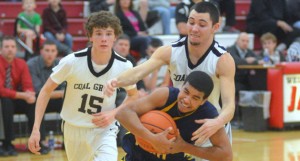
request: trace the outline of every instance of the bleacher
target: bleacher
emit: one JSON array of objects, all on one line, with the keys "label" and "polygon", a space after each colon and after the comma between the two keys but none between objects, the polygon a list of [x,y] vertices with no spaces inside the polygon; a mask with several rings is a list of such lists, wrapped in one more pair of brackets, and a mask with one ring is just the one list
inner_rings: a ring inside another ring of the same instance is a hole
[{"label": "bleacher", "polygon": [[[69,25],[68,29],[69,33],[73,36],[73,50],[75,51],[85,47],[88,41],[85,32],[84,27],[85,19],[88,7],[88,3],[81,1],[64,0],[62,3],[63,7],[66,9],[67,13],[68,21]],[[13,35],[14,22],[16,17],[22,10],[22,2],[8,2],[0,1],[0,19],[1,17],[0,26],[0,30],[5,34]],[[246,16],[249,11],[251,0],[236,0],[236,18],[237,22],[235,27],[241,31],[245,31],[246,21]],[[43,9],[47,7],[48,3],[47,1],[37,0],[37,6],[36,11],[42,15]],[[175,23],[176,22],[171,20],[172,25],[171,31],[174,35],[167,36],[177,38],[177,33]],[[259,38],[254,37],[254,49],[256,50],[260,49],[260,45]],[[159,23],[149,30],[151,30],[155,33],[159,33],[155,27],[160,27]],[[230,43],[234,39],[236,34],[232,34],[232,38],[226,34],[225,37],[230,39]],[[218,34],[218,36],[222,36]]]},{"label": "bleacher", "polygon": [[[86,37],[84,27],[85,18],[84,17],[84,5],[87,4],[83,1],[77,1],[65,0],[61,3],[65,9],[67,13],[68,21],[69,25],[68,27],[68,31],[74,38],[74,45],[73,50],[75,51],[77,50],[85,47],[88,40]],[[20,2],[6,2],[0,1],[0,30],[5,34],[9,35],[13,35],[14,30],[14,25],[15,19],[17,16],[22,10],[22,3]],[[37,4],[36,12],[37,12],[41,15],[42,15],[43,9],[47,7],[49,2],[45,1],[39,0],[35,3]]]}]

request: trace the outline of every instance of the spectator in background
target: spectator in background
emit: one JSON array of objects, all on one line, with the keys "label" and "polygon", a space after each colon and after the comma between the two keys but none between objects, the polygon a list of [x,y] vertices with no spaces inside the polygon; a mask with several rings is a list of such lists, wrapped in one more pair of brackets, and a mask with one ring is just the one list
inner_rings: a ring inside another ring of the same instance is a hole
[{"label": "spectator in background", "polygon": [[[145,84],[145,89],[150,92],[156,88],[156,87],[163,86],[167,86],[169,85],[169,81],[166,81],[171,79],[165,79],[168,75],[166,76],[167,71],[168,73],[167,67],[168,69],[167,65],[165,65],[154,71],[154,72],[143,78],[144,86]],[[140,59],[137,64],[141,64],[148,60],[157,49],[163,45],[163,41],[158,38],[155,38],[153,37],[148,47],[147,52],[147,57]]]},{"label": "spectator in background", "polygon": [[89,3],[90,13],[97,12],[102,10],[109,11],[109,7],[113,5],[114,5],[115,1],[116,0],[89,0]]},{"label": "spectator in background", "polygon": [[131,39],[131,45],[130,49],[136,51],[140,54],[141,57],[145,57],[147,55],[146,50],[151,39],[148,35],[146,27],[139,13],[133,10],[133,4],[132,0],[116,0],[115,8],[114,11],[116,16],[120,19],[122,28],[125,34],[127,34]]},{"label": "spectator in background", "polygon": [[72,37],[67,31],[68,24],[67,23],[67,16],[66,12],[60,2],[60,0],[48,0],[49,4],[49,6],[48,7],[44,9],[42,16],[43,22],[44,35],[46,39],[50,40],[56,43],[57,46],[60,54],[61,53],[64,55],[70,54],[72,52],[72,48],[73,42]]},{"label": "spectator in background", "polygon": [[271,33],[266,33],[262,35],[261,38],[260,38],[263,49],[262,53],[264,64],[274,65],[279,63],[285,61],[284,55],[279,51],[276,49],[277,45],[277,40],[276,36]]},{"label": "spectator in background", "polygon": [[287,51],[286,61],[291,62],[299,62],[300,60],[300,38],[297,38],[289,47]]},{"label": "spectator in background", "polygon": [[4,155],[16,156],[18,154],[12,142],[15,138],[14,134],[13,117],[14,113],[25,113],[28,119],[29,129],[32,130],[34,121],[34,115],[35,109],[34,104],[36,99],[31,77],[29,71],[28,67],[26,63],[23,59],[16,58],[17,50],[16,42],[14,37],[4,36],[1,44],[0,67],[0,93],[3,116],[4,128],[5,139],[3,141],[2,139]]},{"label": "spectator in background", "polygon": [[170,27],[171,19],[172,12],[174,12],[174,7],[171,7],[170,2],[169,0],[149,0],[148,2],[149,8],[150,10],[154,10],[158,12],[159,13],[162,24],[163,32],[164,35],[167,35],[171,33],[170,31]]},{"label": "spectator in background", "polygon": [[246,21],[247,23],[247,28],[246,30],[247,32],[256,34],[260,36],[264,34],[265,33],[270,32],[275,35],[281,44],[278,47],[279,50],[282,51],[293,42],[295,38],[300,36],[300,30],[292,27],[288,22],[289,18],[287,10],[287,8],[285,0],[252,0],[248,16]]},{"label": "spectator in background", "polygon": [[[34,26],[37,33],[39,34],[40,32],[40,27],[42,23],[42,20],[40,16],[37,12],[35,12],[36,5],[35,0],[23,0],[22,3],[23,11],[20,13],[19,13],[18,17],[22,17],[23,18],[33,26]],[[23,21],[19,21],[19,22],[17,25],[17,31],[20,36],[25,38],[25,42],[27,46],[31,49],[33,49],[33,40],[35,40],[38,35],[35,34],[34,30],[30,29],[30,27],[26,25]]]},{"label": "spectator in background", "polygon": [[248,33],[243,32],[241,33],[240,33],[237,39],[235,44],[227,48],[227,50],[231,55],[233,58],[235,62],[236,68],[235,78],[236,96],[237,97],[240,90],[249,90],[249,85],[250,87],[248,80],[249,71],[247,70],[241,70],[236,66],[241,65],[248,65],[259,64],[261,63],[254,52],[248,47],[249,45],[249,37]]},{"label": "spectator in background", "polygon": [[[113,50],[116,52],[127,59],[128,60],[133,64],[133,67],[136,66],[136,62],[134,58],[130,55],[130,50],[129,52],[130,46],[130,39],[127,35],[123,34],[124,35],[119,36],[114,44]],[[120,87],[117,91],[116,104],[117,108],[122,103],[127,95],[125,89],[121,88]],[[120,125],[120,129],[118,134],[117,137],[117,145],[120,146],[122,146],[121,145],[123,138],[127,131],[122,125]],[[138,83],[137,81],[137,88],[139,91],[139,96],[142,97],[146,95],[148,95],[147,94],[144,89],[144,86],[143,81],[139,81]]]},{"label": "spectator in background", "polygon": [[[59,60],[57,58],[58,52],[57,47],[55,43],[49,40],[47,40],[43,43],[40,53],[41,51],[40,55],[29,59],[27,63],[32,77],[32,80],[36,95],[37,96],[46,82],[52,72],[52,68],[58,65]],[[61,84],[56,90],[51,93],[50,99],[48,105],[46,109],[46,113],[49,112],[55,112],[60,113],[62,107],[64,91],[63,88],[65,87]],[[46,137],[45,128],[42,122],[41,131],[41,140],[45,142],[45,135]],[[45,147],[45,152],[49,152],[49,149]]]},{"label": "spectator in background", "polygon": [[[242,32],[241,32],[238,37],[234,45],[231,46],[226,49],[230,53],[234,60],[236,68],[235,77],[234,79],[235,83],[235,91],[236,105],[239,100],[239,91],[244,90],[250,90],[250,83],[248,79],[249,71],[249,70],[240,69],[239,70],[238,65],[251,65],[258,64],[262,63],[257,57],[255,53],[250,49],[249,48],[249,37],[248,33]],[[235,109],[235,113],[233,119],[233,123],[232,121],[233,126],[240,126],[238,125],[240,118],[240,110],[237,106]]]}]

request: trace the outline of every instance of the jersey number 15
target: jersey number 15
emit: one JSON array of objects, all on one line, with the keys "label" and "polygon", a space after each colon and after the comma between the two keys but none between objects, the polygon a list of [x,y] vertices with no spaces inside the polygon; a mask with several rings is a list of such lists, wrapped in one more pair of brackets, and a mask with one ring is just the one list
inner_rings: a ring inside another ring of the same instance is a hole
[{"label": "jersey number 15", "polygon": [[[94,96],[91,95],[89,98],[89,105],[92,109],[87,109],[86,111],[86,105],[88,97],[88,94],[83,94],[81,98],[82,98],[82,102],[80,108],[77,110],[80,112],[85,113],[87,112],[89,114],[93,114],[101,112],[102,107],[99,105],[95,103],[103,103],[103,98]],[[93,108],[95,110],[92,110]]]}]

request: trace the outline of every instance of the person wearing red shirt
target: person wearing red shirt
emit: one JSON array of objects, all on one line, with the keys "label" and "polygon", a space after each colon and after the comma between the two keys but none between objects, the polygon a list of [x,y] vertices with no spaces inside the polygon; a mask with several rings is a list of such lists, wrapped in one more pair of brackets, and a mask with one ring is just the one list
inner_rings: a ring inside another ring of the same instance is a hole
[{"label": "person wearing red shirt", "polygon": [[1,147],[3,151],[2,155],[10,155],[14,156],[18,154],[12,144],[12,140],[14,139],[13,122],[13,117],[14,113],[24,113],[28,116],[29,130],[33,129],[34,115],[35,110],[34,105],[36,99],[31,77],[28,67],[26,63],[23,59],[16,58],[17,49],[15,40],[13,37],[5,36],[2,41],[0,60],[0,96],[3,114],[4,130],[5,137],[2,141],[2,147]]}]

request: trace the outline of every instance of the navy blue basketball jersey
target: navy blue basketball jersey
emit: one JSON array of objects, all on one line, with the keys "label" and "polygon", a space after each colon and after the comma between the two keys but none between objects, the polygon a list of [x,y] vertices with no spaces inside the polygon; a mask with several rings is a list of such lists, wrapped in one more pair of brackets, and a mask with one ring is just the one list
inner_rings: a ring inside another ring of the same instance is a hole
[{"label": "navy blue basketball jersey", "polygon": [[[194,111],[187,113],[182,113],[178,110],[177,101],[177,97],[180,91],[177,88],[169,87],[169,96],[167,101],[165,105],[156,109],[163,111],[167,113],[172,117],[176,124],[177,128],[178,128],[183,139],[187,142],[193,144],[191,140],[192,136],[192,133],[202,125],[195,123],[195,120],[200,119],[207,119],[214,118],[218,116],[218,112],[216,108],[208,101]],[[151,153],[145,151],[135,144],[135,140],[133,134],[126,134],[123,139],[123,148],[127,154],[123,159],[123,161],[193,161],[194,159],[190,156],[184,153],[169,154],[165,155],[159,155]]]},{"label": "navy blue basketball jersey", "polygon": [[201,106],[194,111],[193,111],[189,113],[182,113],[178,110],[177,103],[177,97],[179,93],[179,89],[170,87],[169,90],[169,97],[166,103],[163,107],[159,108],[159,110],[163,111],[169,114],[175,121],[176,125],[179,130],[182,137],[186,142],[191,143],[192,133],[198,129],[202,125],[195,123],[195,120],[202,119],[209,119],[214,118],[218,116],[218,113],[216,109],[211,103],[207,101]]}]

